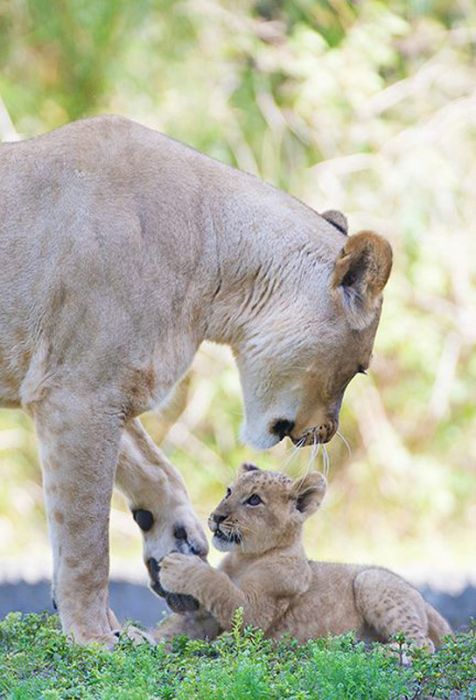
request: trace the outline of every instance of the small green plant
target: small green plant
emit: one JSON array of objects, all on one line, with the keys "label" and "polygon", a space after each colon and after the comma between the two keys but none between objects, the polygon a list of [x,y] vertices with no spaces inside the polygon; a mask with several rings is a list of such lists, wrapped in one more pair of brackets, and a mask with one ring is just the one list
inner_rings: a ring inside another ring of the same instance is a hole
[{"label": "small green plant", "polygon": [[232,637],[238,652],[242,649],[243,642],[245,638],[243,637],[244,615],[243,608],[239,607],[235,612],[232,619]]},{"label": "small green plant", "polygon": [[177,638],[167,650],[164,645],[135,647],[127,638],[121,639],[112,653],[97,647],[82,648],[70,643],[61,632],[56,616],[11,614],[0,623],[0,699],[17,700],[103,699],[108,700],[269,700],[312,700],[384,700],[406,698],[421,700],[425,697],[469,699],[476,696],[475,666],[476,640],[473,630],[447,640],[441,649],[432,656],[418,649],[408,649],[412,665],[402,667],[397,654],[388,654],[388,648],[378,644],[368,647],[350,634],[341,637],[316,640],[300,645],[291,638],[275,641],[266,639],[261,631],[243,625],[243,610],[237,610],[231,632],[223,635],[214,643]]}]

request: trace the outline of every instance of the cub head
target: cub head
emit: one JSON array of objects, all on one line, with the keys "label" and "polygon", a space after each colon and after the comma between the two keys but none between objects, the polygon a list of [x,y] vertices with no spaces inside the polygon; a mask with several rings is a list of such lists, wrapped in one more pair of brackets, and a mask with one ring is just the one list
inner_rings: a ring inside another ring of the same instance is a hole
[{"label": "cub head", "polygon": [[386,240],[373,232],[364,231],[349,237],[329,217],[324,225],[330,229],[323,238],[330,247],[323,253],[319,237],[290,250],[286,257],[279,260],[279,268],[270,268],[268,284],[259,298],[265,299],[246,326],[242,339],[235,352],[244,394],[246,419],[242,435],[244,440],[257,449],[267,449],[287,436],[298,446],[328,442],[337,430],[340,409],[346,387],[356,374],[365,373],[369,365],[381,311],[383,290],[388,280],[392,264],[392,250]]},{"label": "cub head", "polygon": [[210,529],[213,533],[213,543],[218,550],[225,551],[237,549],[245,553],[263,553],[271,549],[289,545],[300,536],[304,520],[317,510],[324,496],[326,488],[326,480],[320,473],[313,472],[294,481],[282,473],[264,471],[252,464],[243,464],[238,477],[228,489],[224,498],[210,516],[208,521]]}]

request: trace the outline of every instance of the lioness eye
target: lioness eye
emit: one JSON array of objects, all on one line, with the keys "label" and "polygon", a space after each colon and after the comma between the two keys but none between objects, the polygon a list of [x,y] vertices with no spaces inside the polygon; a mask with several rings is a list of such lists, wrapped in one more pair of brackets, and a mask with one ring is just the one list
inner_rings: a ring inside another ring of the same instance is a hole
[{"label": "lioness eye", "polygon": [[357,371],[357,373],[361,373],[362,374],[367,375],[367,371],[364,367],[363,365],[359,365]]},{"label": "lioness eye", "polygon": [[256,506],[262,503],[263,502],[259,495],[255,494],[252,494],[245,502],[245,503],[252,506]]},{"label": "lioness eye", "polygon": [[228,488],[227,487],[226,494],[225,498],[228,498],[231,494],[231,490],[232,489]]}]

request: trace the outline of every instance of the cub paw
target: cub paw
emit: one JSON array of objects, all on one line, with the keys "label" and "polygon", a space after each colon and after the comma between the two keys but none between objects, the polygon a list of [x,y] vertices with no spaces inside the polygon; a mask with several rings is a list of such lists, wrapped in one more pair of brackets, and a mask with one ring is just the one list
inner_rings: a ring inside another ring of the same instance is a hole
[{"label": "cub paw", "polygon": [[160,563],[153,559],[149,559],[147,565],[151,579],[150,588],[159,596],[165,598],[167,604],[172,611],[181,614],[196,611],[199,607],[198,601],[190,595],[178,593],[172,589],[167,590],[163,584],[161,577],[162,559]]},{"label": "cub paw", "polygon": [[174,593],[190,595],[194,592],[197,580],[196,575],[205,569],[208,565],[197,557],[176,553],[172,553],[161,559],[159,578],[161,586],[169,593]]}]

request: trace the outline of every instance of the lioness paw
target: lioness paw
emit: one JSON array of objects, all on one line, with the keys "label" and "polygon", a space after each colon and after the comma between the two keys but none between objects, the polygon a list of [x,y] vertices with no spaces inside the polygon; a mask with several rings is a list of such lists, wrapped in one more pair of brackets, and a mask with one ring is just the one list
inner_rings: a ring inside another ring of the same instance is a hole
[{"label": "lioness paw", "polygon": [[182,515],[180,519],[180,524],[175,524],[173,532],[176,544],[174,545],[178,551],[184,554],[190,554],[202,557],[206,557],[208,553],[208,543],[203,529],[193,513],[186,516]]}]

